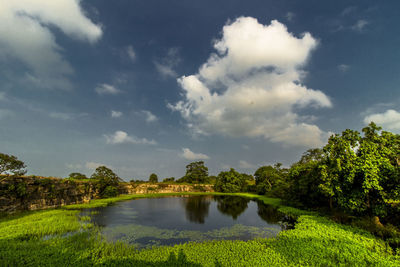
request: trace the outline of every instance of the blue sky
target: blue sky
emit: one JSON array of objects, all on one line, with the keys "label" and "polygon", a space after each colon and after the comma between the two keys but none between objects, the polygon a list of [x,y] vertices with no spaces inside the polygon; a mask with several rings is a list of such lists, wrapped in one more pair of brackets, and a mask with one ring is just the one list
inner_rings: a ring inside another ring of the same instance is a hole
[{"label": "blue sky", "polygon": [[65,177],[72,172],[91,174],[96,167],[103,164],[111,168],[124,179],[146,179],[154,171],[160,178],[184,175],[186,164],[203,159],[213,175],[231,167],[252,174],[259,166],[281,162],[287,166],[298,160],[304,151],[313,147],[322,147],[331,133],[339,133],[347,128],[359,130],[372,120],[391,132],[400,133],[400,93],[398,89],[400,62],[400,36],[398,32],[400,12],[400,4],[395,1],[162,1],[105,0],[13,1],[1,0],[0,23],[0,152],[15,155],[26,163],[30,174]]}]

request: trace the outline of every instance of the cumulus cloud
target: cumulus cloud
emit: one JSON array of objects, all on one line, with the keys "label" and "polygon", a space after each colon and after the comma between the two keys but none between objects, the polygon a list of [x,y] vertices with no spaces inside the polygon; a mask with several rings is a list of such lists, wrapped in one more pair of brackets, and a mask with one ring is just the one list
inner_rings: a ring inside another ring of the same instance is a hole
[{"label": "cumulus cloud", "polygon": [[121,90],[120,90],[113,86],[108,84],[99,84],[95,89],[96,92],[100,95],[109,94],[113,95],[121,93]]},{"label": "cumulus cloud", "polygon": [[122,116],[123,114],[123,113],[119,111],[111,110],[111,117],[114,118],[118,118]]},{"label": "cumulus cloud", "polygon": [[107,144],[130,144],[128,143],[135,144],[140,144],[155,145],[157,141],[152,140],[149,140],[145,138],[139,138],[135,136],[129,136],[126,132],[122,131],[117,131],[113,134],[109,135],[104,135]]},{"label": "cumulus cloud", "polygon": [[209,156],[206,155],[201,153],[196,153],[192,152],[189,148],[184,148],[183,147],[181,156],[186,159],[189,160],[204,160],[209,159]]},{"label": "cumulus cloud", "polygon": [[67,61],[63,58],[62,49],[56,42],[52,29],[56,28],[62,31],[66,35],[75,39],[92,43],[98,40],[102,34],[102,30],[100,26],[95,24],[87,18],[80,6],[80,1],[76,0],[60,0],[56,1],[38,0],[33,1],[27,0],[12,1],[4,0],[0,0],[0,58],[13,62],[15,59],[24,64],[28,70],[24,77],[19,78],[25,82],[29,82],[31,86],[35,86],[45,88],[68,89],[72,87],[68,77],[73,73],[73,69]]},{"label": "cumulus cloud", "polygon": [[239,167],[243,169],[253,169],[257,167],[256,165],[246,162],[248,161],[240,160],[239,163]]},{"label": "cumulus cloud", "polygon": [[158,72],[164,77],[169,77],[176,78],[178,75],[174,69],[181,61],[178,48],[169,48],[167,54],[162,58],[153,62]]},{"label": "cumulus cloud", "polygon": [[383,113],[377,113],[369,115],[364,118],[364,123],[368,124],[371,122],[373,122],[380,126],[385,130],[388,130],[398,132],[400,131],[400,113],[395,110],[391,109],[390,109]]},{"label": "cumulus cloud", "polygon": [[318,126],[306,123],[295,113],[295,109],[307,107],[331,107],[330,99],[322,92],[308,88],[300,82],[305,74],[302,68],[306,63],[311,51],[317,46],[317,41],[308,33],[304,33],[298,38],[288,32],[286,26],[275,20],[269,25],[262,25],[253,17],[241,17],[223,27],[222,38],[215,42],[214,47],[217,52],[211,55],[206,63],[202,65],[197,74],[179,77],[178,82],[184,93],[184,99],[173,105],[169,104],[170,108],[179,112],[187,120],[189,128],[198,134],[219,134],[232,136],[263,137],[274,142],[280,142],[287,145],[316,146],[322,145],[327,136]]}]

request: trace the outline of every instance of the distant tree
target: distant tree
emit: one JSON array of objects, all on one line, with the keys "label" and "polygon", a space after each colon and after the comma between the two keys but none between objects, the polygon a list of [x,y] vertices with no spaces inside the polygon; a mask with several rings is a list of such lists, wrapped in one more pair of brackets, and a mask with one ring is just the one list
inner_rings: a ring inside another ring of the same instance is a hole
[{"label": "distant tree", "polygon": [[149,182],[152,183],[157,183],[158,181],[158,176],[154,173],[152,173],[149,177]]},{"label": "distant tree", "polygon": [[256,187],[257,192],[260,194],[266,194],[279,185],[281,185],[285,182],[288,170],[284,168],[281,168],[282,164],[278,163],[273,166],[269,165],[267,166],[263,166],[256,170],[256,171],[254,175]]},{"label": "distant tree", "polygon": [[186,175],[180,179],[179,178],[179,182],[196,183],[205,183],[209,182],[208,175],[208,168],[205,166],[203,161],[196,161],[198,162],[193,162],[187,165],[186,168]]},{"label": "distant tree", "polygon": [[238,172],[232,168],[231,167],[230,171],[224,172],[220,172],[218,176],[217,177],[216,182],[214,187],[216,191],[223,192],[239,192],[243,190],[246,184],[245,178]]},{"label": "distant tree", "polygon": [[113,171],[105,166],[99,166],[92,175],[91,179],[95,181],[100,192],[100,193],[103,197],[107,197],[116,196],[118,193],[117,188],[118,184],[122,181]]},{"label": "distant tree", "polygon": [[73,172],[75,173],[70,173],[69,176],[69,178],[76,179],[88,179],[85,174],[77,173],[79,172]]},{"label": "distant tree", "polygon": [[170,177],[168,178],[164,178],[163,181],[165,183],[174,182],[175,181],[175,177]]},{"label": "distant tree", "polygon": [[12,174],[13,175],[24,175],[26,172],[26,165],[16,157],[12,155],[8,155],[6,154],[0,153],[0,174],[4,174],[8,175]]}]

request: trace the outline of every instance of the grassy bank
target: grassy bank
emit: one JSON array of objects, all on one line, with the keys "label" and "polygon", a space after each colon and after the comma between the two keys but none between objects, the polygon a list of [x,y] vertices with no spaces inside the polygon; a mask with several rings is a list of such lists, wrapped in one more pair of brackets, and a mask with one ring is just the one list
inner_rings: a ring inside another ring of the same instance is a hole
[{"label": "grassy bank", "polygon": [[[248,197],[257,198],[268,204],[276,206],[282,211],[298,216],[297,229],[281,232],[277,238],[246,241],[215,241],[200,243],[188,243],[171,247],[166,246],[137,251],[134,247],[121,243],[108,243],[103,240],[94,226],[85,222],[86,218],[79,218],[79,209],[105,206],[118,201],[142,197],[158,197],[168,195],[189,195],[189,193],[181,194],[152,194],[123,196],[109,199],[95,200],[88,204],[66,206],[60,209],[21,213],[0,219],[0,266],[89,266],[93,265],[114,266],[295,266],[305,265],[318,266],[335,266],[339,265],[354,266],[400,266],[400,257],[395,255],[384,243],[367,232],[353,227],[341,225],[316,214],[289,207],[283,206],[279,199],[274,199],[248,194],[235,194]],[[190,193],[198,195],[203,193]]]}]

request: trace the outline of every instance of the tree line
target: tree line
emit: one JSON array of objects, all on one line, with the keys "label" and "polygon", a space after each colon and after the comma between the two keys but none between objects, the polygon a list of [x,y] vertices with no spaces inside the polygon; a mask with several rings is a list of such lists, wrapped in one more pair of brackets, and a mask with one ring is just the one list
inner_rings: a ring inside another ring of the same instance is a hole
[{"label": "tree line", "polygon": [[[280,198],[304,207],[323,207],[340,210],[353,215],[363,215],[385,217],[390,216],[394,208],[399,208],[395,204],[400,202],[400,135],[383,130],[372,122],[360,132],[348,129],[339,134],[335,134],[330,137],[327,144],[322,148],[308,149],[299,160],[286,169],[281,163],[258,168],[253,175],[239,172],[232,168],[228,171],[222,171],[216,176],[210,176],[208,170],[203,161],[192,162],[186,166],[186,174],[177,180],[173,177],[166,178],[161,181],[168,183],[214,184],[215,191],[226,192],[251,192]],[[117,194],[117,186],[122,180],[111,170],[105,166],[99,166],[89,179],[80,173],[73,173],[69,174],[69,179],[88,179],[95,182],[103,196],[113,196]],[[20,175],[26,173],[26,165],[15,157],[0,153],[0,173]],[[158,176],[153,173],[149,177],[149,183],[158,183]],[[144,182],[136,180],[130,182]]]}]

